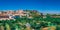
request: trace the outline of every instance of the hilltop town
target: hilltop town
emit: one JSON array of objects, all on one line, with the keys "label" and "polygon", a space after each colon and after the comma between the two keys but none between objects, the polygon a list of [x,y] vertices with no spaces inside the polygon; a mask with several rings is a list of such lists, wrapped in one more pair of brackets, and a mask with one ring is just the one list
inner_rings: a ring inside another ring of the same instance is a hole
[{"label": "hilltop town", "polygon": [[[0,11],[0,20],[5,20],[14,19],[15,16],[23,17],[26,16],[29,18],[32,18],[34,16],[39,16],[39,17],[43,16],[43,18],[46,18],[47,13],[46,15],[43,15],[43,13],[39,12],[36,10],[20,10],[12,11],[14,10],[9,10],[7,11]],[[53,14],[51,15],[50,13],[50,16],[55,18],[56,17],[60,18],[60,15]]]}]

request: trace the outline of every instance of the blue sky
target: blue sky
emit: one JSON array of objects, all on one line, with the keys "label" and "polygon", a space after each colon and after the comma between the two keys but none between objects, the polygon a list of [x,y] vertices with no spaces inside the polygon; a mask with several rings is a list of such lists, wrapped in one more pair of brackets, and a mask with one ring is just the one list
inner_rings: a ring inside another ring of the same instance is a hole
[{"label": "blue sky", "polygon": [[43,13],[52,13],[57,14],[55,13],[60,13],[60,0],[0,0],[0,10],[13,10],[22,9],[26,9],[37,10]]}]

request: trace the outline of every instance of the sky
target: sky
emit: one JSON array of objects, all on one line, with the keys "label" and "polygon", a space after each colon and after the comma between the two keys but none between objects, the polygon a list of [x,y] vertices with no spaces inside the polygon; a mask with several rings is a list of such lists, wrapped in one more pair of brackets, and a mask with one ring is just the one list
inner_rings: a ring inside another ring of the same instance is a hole
[{"label": "sky", "polygon": [[60,14],[60,0],[0,0],[0,11],[3,10],[15,10],[22,9],[26,10],[24,9],[32,10],[36,10],[43,13],[47,13],[56,14]]}]

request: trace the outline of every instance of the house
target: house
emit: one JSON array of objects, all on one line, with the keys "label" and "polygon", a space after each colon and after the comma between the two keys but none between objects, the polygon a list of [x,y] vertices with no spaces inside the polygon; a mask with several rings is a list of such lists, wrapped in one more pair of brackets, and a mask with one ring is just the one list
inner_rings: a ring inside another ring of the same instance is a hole
[{"label": "house", "polygon": [[5,15],[1,14],[0,16],[0,20],[6,20],[15,19],[11,17],[13,17],[14,16]]}]

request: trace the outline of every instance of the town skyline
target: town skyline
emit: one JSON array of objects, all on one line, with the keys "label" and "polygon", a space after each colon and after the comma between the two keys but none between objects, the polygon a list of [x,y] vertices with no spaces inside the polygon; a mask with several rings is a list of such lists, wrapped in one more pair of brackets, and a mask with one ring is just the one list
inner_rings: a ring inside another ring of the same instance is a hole
[{"label": "town skyline", "polygon": [[60,15],[60,13],[47,13],[49,12],[45,13],[41,12],[40,10],[30,9],[20,9],[14,10],[9,9],[5,10],[0,10],[0,12],[4,11],[3,12],[11,11],[15,11],[24,10],[33,11],[34,10],[44,14],[44,15],[49,14],[53,14]]}]

